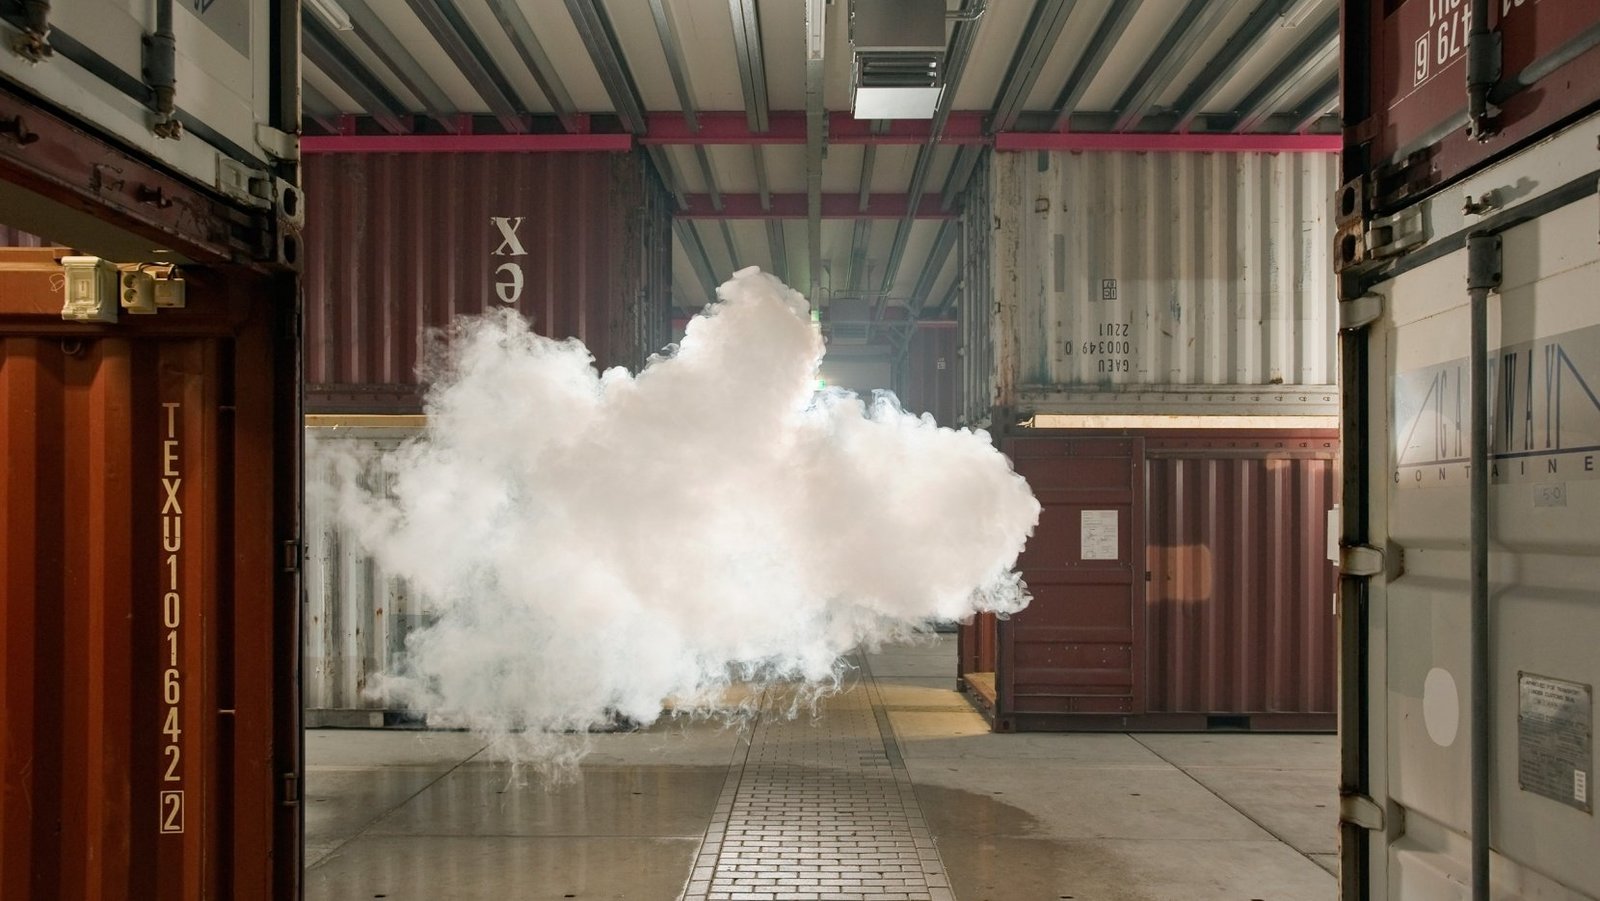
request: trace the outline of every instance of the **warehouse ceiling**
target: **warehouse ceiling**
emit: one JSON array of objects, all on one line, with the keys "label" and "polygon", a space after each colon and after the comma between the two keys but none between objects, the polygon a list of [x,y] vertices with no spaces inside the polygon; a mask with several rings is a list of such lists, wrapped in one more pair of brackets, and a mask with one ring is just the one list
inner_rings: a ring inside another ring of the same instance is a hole
[{"label": "warehouse ceiling", "polygon": [[[807,1],[799,0],[306,0],[304,102],[307,135],[624,134],[648,151],[679,202],[674,252],[674,306],[691,311],[708,301],[713,285],[736,268],[756,264],[823,298],[865,298],[878,318],[947,316],[956,280],[956,212],[983,146],[1023,134],[1032,146],[1160,146],[1137,138],[1158,134],[1202,136],[1186,146],[1229,146],[1221,136],[1336,132],[1338,10],[1336,0],[947,0],[945,88],[934,119],[864,122],[853,118],[847,0],[827,0],[821,64],[808,67]],[[808,79],[824,108],[807,120]]]}]

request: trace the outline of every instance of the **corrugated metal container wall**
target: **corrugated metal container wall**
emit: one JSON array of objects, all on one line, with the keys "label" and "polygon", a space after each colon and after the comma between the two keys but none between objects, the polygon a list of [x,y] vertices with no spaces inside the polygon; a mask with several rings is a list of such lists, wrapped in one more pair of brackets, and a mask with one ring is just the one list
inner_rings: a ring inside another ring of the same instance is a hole
[{"label": "corrugated metal container wall", "polygon": [[941,426],[954,426],[956,422],[956,395],[959,361],[957,353],[959,335],[956,328],[920,326],[911,335],[905,362],[903,403],[907,410],[919,413],[931,413]]},{"label": "corrugated metal container wall", "polygon": [[1335,714],[1335,564],[1328,559],[1325,523],[1337,493],[1336,435],[1268,441],[1266,447],[1240,448],[1238,439],[1152,437],[1146,440],[1147,606],[1150,653],[1146,708],[1150,712],[1222,714],[1301,713]]},{"label": "corrugated metal container wall", "polygon": [[336,517],[337,490],[333,461],[350,458],[364,461],[367,484],[375,490],[387,490],[386,477],[375,463],[380,455],[419,433],[413,428],[370,428],[358,427],[308,428],[306,512],[306,595],[303,684],[307,726],[380,726],[393,723],[395,713],[383,698],[369,693],[377,675],[394,671],[403,659],[406,635],[428,621],[432,613],[402,579],[388,574],[365,552],[357,536]]},{"label": "corrugated metal container wall", "polygon": [[292,342],[293,280],[196,267],[185,269],[188,306],[102,325],[62,322],[61,248],[0,251],[0,442],[7,475],[0,487],[0,644],[0,706],[5,724],[0,743],[0,896],[9,899],[297,898],[301,813],[291,801],[298,771],[298,583],[282,552],[298,538],[297,366]]},{"label": "corrugated metal container wall", "polygon": [[51,245],[50,243],[39,237],[5,225],[0,224],[0,247],[38,248]]},{"label": "corrugated metal container wall", "polygon": [[[987,190],[967,191],[960,221],[960,294],[957,302],[959,337],[959,365],[956,425],[979,427],[989,424],[994,397],[994,346],[990,336],[994,305],[993,248],[994,229],[991,197]],[[988,185],[995,153],[985,150],[972,176],[975,185]]]},{"label": "corrugated metal container wall", "polygon": [[307,408],[314,411],[414,412],[420,409],[416,371],[425,330],[447,326],[454,317],[510,306],[528,317],[541,334],[582,339],[602,366],[637,365],[670,340],[670,199],[639,153],[535,153],[531,154],[404,154],[312,155],[306,159],[306,324]]},{"label": "corrugated metal container wall", "polygon": [[[1044,506],[1040,523],[1018,562],[1033,597],[1030,607],[993,627],[980,619],[962,628],[962,669],[968,687],[994,709],[996,729],[1330,729],[1335,725],[1334,570],[1326,552],[1327,515],[1334,502],[1337,432],[1276,430],[1173,430],[1040,432],[1005,438],[1003,446]],[[993,662],[993,675],[969,669]]]},{"label": "corrugated metal container wall", "polygon": [[1025,413],[1333,413],[1337,407],[1333,271],[1329,257],[1336,158],[1328,153],[997,153],[991,183],[998,226],[994,249],[996,388],[997,404]]}]

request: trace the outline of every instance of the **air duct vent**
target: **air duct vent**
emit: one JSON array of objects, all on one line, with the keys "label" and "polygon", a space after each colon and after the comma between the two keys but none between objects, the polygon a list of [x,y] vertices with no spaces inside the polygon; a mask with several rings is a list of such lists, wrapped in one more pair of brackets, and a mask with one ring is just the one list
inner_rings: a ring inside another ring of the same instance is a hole
[{"label": "air duct vent", "polygon": [[852,0],[850,11],[850,35],[853,54],[852,107],[856,119],[933,118],[944,86],[943,71],[946,46],[944,0]]},{"label": "air duct vent", "polygon": [[841,298],[833,298],[826,309],[826,320],[828,340],[831,345],[861,345],[867,342],[870,325],[871,312],[867,302],[859,298]]}]

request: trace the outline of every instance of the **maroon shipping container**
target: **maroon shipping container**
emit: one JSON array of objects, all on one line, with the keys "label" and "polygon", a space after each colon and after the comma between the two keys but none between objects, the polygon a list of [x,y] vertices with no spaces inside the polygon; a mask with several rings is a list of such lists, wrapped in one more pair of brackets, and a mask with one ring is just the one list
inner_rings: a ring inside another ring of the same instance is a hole
[{"label": "maroon shipping container", "polygon": [[[1327,513],[1336,502],[1337,431],[1164,431],[1053,432],[1005,439],[1003,445],[1044,506],[1040,523],[1018,563],[1034,599],[1027,609],[999,624],[982,618],[963,628],[960,657],[964,680],[993,712],[997,731],[1249,728],[1329,731],[1335,726],[1334,569],[1326,550]],[[970,667],[993,665],[992,675]]]},{"label": "maroon shipping container", "polygon": [[1346,128],[1345,181],[1368,178],[1364,199],[1352,195],[1346,200],[1345,214],[1354,215],[1363,199],[1374,213],[1386,214],[1510,152],[1600,104],[1600,4],[1589,0],[1490,0],[1487,24],[1499,41],[1499,75],[1487,91],[1493,112],[1486,141],[1469,135],[1467,74],[1472,1],[1464,0],[1345,0],[1343,7],[1343,115]]},{"label": "maroon shipping container", "polygon": [[959,331],[951,324],[918,325],[910,337],[904,364],[902,402],[906,409],[918,413],[931,413],[941,426],[955,426],[957,414],[957,382],[960,370],[957,356]]},{"label": "maroon shipping container", "polygon": [[298,579],[293,552],[299,533],[298,421],[293,279],[235,267],[187,267],[187,307],[100,324],[63,321],[63,249],[0,249],[0,448],[7,474],[0,486],[0,644],[0,776],[0,897],[8,899],[294,898],[299,878]]},{"label": "maroon shipping container", "polygon": [[454,317],[510,306],[528,317],[541,335],[582,339],[602,365],[637,366],[670,341],[670,199],[639,153],[548,153],[518,154],[340,154],[308,156],[305,166],[306,219],[305,348],[308,411],[409,413],[420,410],[416,371],[425,331],[447,326]]}]

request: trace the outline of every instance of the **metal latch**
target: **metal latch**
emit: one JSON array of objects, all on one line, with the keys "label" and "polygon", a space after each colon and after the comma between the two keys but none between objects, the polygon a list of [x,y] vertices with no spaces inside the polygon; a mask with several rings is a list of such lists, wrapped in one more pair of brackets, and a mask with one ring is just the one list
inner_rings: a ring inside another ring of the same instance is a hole
[{"label": "metal latch", "polygon": [[1342,545],[1339,563],[1341,574],[1362,577],[1378,576],[1384,572],[1384,554],[1380,549],[1367,545]]},{"label": "metal latch", "polygon": [[1367,795],[1353,792],[1341,792],[1340,801],[1340,822],[1349,823],[1371,831],[1382,831],[1385,827],[1385,815],[1383,807]]},{"label": "metal latch", "polygon": [[254,169],[223,154],[217,153],[216,188],[227,196],[257,208],[267,209],[273,207],[273,180],[269,173]]},{"label": "metal latch", "polygon": [[298,573],[301,567],[302,551],[301,544],[296,540],[284,540],[282,547],[283,553],[283,572],[290,573]]},{"label": "metal latch", "polygon": [[288,772],[281,775],[283,793],[281,802],[282,806],[291,807],[297,806],[299,802],[298,781],[298,773]]},{"label": "metal latch", "polygon": [[1382,258],[1400,255],[1424,243],[1427,239],[1424,216],[1420,205],[1415,205],[1393,215],[1374,219],[1368,224],[1365,234],[1366,249],[1368,258]]}]

